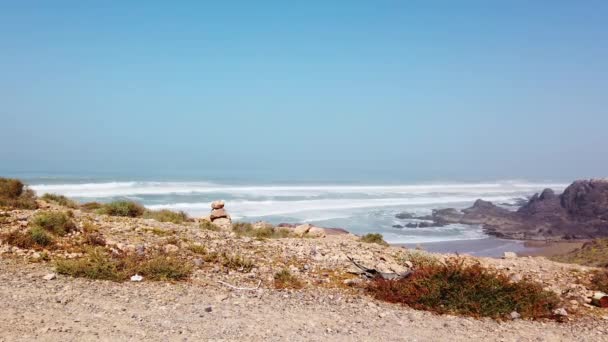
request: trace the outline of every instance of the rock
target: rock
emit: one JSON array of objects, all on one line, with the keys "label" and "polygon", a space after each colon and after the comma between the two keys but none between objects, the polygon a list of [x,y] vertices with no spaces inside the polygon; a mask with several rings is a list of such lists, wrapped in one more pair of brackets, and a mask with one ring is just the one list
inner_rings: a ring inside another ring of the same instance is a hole
[{"label": "rock", "polygon": [[56,274],[54,273],[50,273],[43,276],[43,279],[48,281],[56,279]]},{"label": "rock", "polygon": [[179,251],[179,247],[175,245],[171,244],[166,244],[168,245],[163,246],[163,251],[168,254],[177,253],[175,252]]},{"label": "rock", "polygon": [[353,278],[351,279],[347,279],[343,281],[344,284],[348,286],[355,286],[360,284],[364,281],[360,278]]},{"label": "rock", "polygon": [[224,208],[225,204],[225,202],[221,200],[219,201],[213,201],[211,204],[211,208],[214,209],[220,209]]},{"label": "rock", "polygon": [[223,218],[227,218],[228,216],[228,214],[225,209],[221,208],[223,209],[214,209],[211,211],[210,218],[213,223],[216,219]]},{"label": "rock", "polygon": [[510,313],[510,317],[512,320],[516,320],[521,318],[521,316],[518,312],[514,311]]},{"label": "rock", "polygon": [[394,228],[396,228],[400,229],[405,227],[402,225],[396,224],[391,226]]},{"label": "rock", "polygon": [[523,280],[523,276],[521,274],[517,273],[512,273],[509,278],[511,282],[519,282]]},{"label": "rock", "polygon": [[300,225],[294,228],[294,234],[301,236],[305,235],[312,227],[312,225],[308,224],[302,224],[304,225]]},{"label": "rock", "polygon": [[231,219],[229,218],[218,218],[220,219],[215,219],[213,222],[213,224],[219,227],[220,229],[225,230],[231,230],[232,226]]},{"label": "rock", "polygon": [[513,252],[504,252],[503,255],[503,259],[513,259],[517,258],[517,254]]},{"label": "rock", "polygon": [[323,228],[312,226],[314,227],[310,227],[310,228],[306,234],[307,236],[321,238],[321,237],[325,237],[326,235],[325,229]]},{"label": "rock", "polygon": [[565,317],[568,316],[568,312],[563,308],[558,308],[553,311],[553,315]]},{"label": "rock", "polygon": [[204,260],[200,258],[197,258],[193,260],[193,262],[196,267],[200,267],[204,264]]},{"label": "rock", "polygon": [[210,313],[214,310],[211,308],[213,307],[209,306],[204,309],[206,311],[204,312]]},{"label": "rock", "polygon": [[412,214],[407,212],[403,212],[395,215],[396,218],[401,219],[412,219],[416,217]]}]

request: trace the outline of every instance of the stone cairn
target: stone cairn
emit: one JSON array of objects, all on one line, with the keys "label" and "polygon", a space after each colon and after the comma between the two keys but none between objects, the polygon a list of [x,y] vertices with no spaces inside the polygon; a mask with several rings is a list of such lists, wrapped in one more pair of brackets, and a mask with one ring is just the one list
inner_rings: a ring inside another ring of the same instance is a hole
[{"label": "stone cairn", "polygon": [[215,201],[211,203],[211,213],[209,219],[212,223],[221,228],[226,230],[231,228],[232,223],[230,215],[227,212],[224,207],[226,202],[222,201]]}]

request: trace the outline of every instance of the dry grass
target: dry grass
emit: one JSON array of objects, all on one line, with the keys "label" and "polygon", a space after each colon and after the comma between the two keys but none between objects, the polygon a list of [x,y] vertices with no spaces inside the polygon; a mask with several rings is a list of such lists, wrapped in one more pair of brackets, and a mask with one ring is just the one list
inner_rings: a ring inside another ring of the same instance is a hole
[{"label": "dry grass", "polygon": [[382,234],[376,233],[370,233],[363,235],[360,239],[360,241],[366,243],[375,243],[384,246],[388,246],[388,244],[383,238]]},{"label": "dry grass", "polygon": [[201,245],[191,244],[187,247],[192,253],[200,255],[204,255],[208,254],[207,251],[207,249],[203,246]]},{"label": "dry grass", "polygon": [[254,268],[254,264],[251,260],[244,257],[238,254],[231,254],[223,253],[218,257],[224,267],[241,272],[246,273],[250,272]]},{"label": "dry grass", "polygon": [[85,211],[96,211],[102,209],[104,205],[102,203],[96,202],[87,202],[80,205],[80,208]]},{"label": "dry grass", "polygon": [[274,287],[277,289],[300,289],[303,287],[303,283],[287,269],[284,269],[279,272],[275,273],[274,278]]},{"label": "dry grass", "polygon": [[46,211],[44,212],[40,212],[35,215],[31,221],[31,225],[35,227],[37,226],[42,228],[59,236],[63,236],[72,231],[76,229],[76,226],[72,220],[69,212]]},{"label": "dry grass", "polygon": [[79,207],[78,203],[62,195],[52,194],[46,193],[40,198],[45,201],[55,203],[59,205],[74,209],[78,208]]},{"label": "dry grass", "polygon": [[589,287],[594,290],[600,291],[606,293],[608,293],[608,269],[603,270],[594,272],[590,282],[591,282]]},{"label": "dry grass", "polygon": [[252,237],[260,240],[274,238],[285,238],[293,235],[287,230],[282,229],[278,229],[274,227],[269,227],[255,228],[251,223],[245,223],[239,222],[233,224],[233,230],[238,236],[243,237]]},{"label": "dry grass", "polygon": [[0,178],[0,208],[19,209],[37,209],[38,207],[35,194],[32,190],[26,189],[24,184],[19,179]]},{"label": "dry grass", "polygon": [[146,229],[146,231],[158,236],[170,236],[175,234],[175,231],[173,230],[166,230],[154,227],[152,228],[151,228]]},{"label": "dry grass", "polygon": [[52,247],[54,244],[54,238],[48,233],[43,229],[39,227],[33,227],[24,232],[16,231],[12,231],[2,236],[3,240],[4,240],[10,245],[25,249],[39,249]]},{"label": "dry grass", "polygon": [[220,227],[206,220],[204,220],[200,222],[199,227],[204,230],[215,231],[220,231],[221,229]]},{"label": "dry grass", "polygon": [[55,265],[58,273],[78,277],[93,279],[120,281],[128,280],[133,274],[140,274],[147,280],[155,280],[159,281],[170,280],[185,280],[190,276],[192,269],[190,263],[177,257],[158,254],[147,257],[142,257],[137,255],[127,254],[114,255],[109,253],[104,249],[100,247],[88,249],[86,255],[82,258],[73,260],[67,259],[56,261]]},{"label": "dry grass", "polygon": [[186,213],[182,211],[176,212],[165,209],[160,210],[146,210],[143,215],[143,218],[152,219],[156,220],[160,222],[171,222],[176,224],[180,224],[189,220],[191,220]]},{"label": "dry grass", "polygon": [[552,316],[552,310],[559,304],[559,299],[554,293],[546,291],[538,284],[529,281],[511,282],[506,275],[484,268],[480,264],[465,265],[463,260],[452,259],[443,264],[427,265],[417,268],[415,272],[407,278],[399,280],[390,280],[376,279],[366,289],[377,299],[395,303],[402,303],[416,309],[427,310],[442,314],[456,314],[477,317],[489,317],[497,319],[505,319],[511,312],[516,311],[524,318],[534,319]]},{"label": "dry grass", "polygon": [[100,214],[104,214],[112,216],[129,217],[140,217],[145,213],[145,208],[141,205],[135,202],[129,201],[115,201],[103,205],[98,211]]}]

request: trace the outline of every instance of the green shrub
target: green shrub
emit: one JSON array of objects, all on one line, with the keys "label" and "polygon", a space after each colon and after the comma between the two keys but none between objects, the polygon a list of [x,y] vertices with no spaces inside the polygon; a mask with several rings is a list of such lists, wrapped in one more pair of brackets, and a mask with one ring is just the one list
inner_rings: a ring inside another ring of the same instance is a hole
[{"label": "green shrub", "polygon": [[56,261],[55,265],[58,273],[78,277],[103,280],[122,281],[128,280],[133,274],[139,274],[148,280],[183,280],[189,277],[191,273],[192,267],[188,262],[174,257],[157,254],[150,257],[143,257],[136,255],[126,254],[112,255],[100,247],[88,249],[84,257],[77,259],[67,259]]},{"label": "green shrub", "polygon": [[200,222],[199,227],[204,230],[215,231],[220,231],[221,229],[220,227],[206,220],[204,220]]},{"label": "green shrub", "polygon": [[52,194],[46,193],[40,198],[45,201],[55,203],[59,205],[64,206],[75,209],[79,207],[77,202],[74,201],[62,195]]},{"label": "green shrub", "polygon": [[287,269],[284,269],[279,272],[275,273],[274,278],[274,287],[278,289],[301,289],[303,286],[302,282]]},{"label": "green shrub", "polygon": [[503,319],[512,312],[517,312],[524,318],[539,318],[552,316],[552,311],[559,302],[559,298],[554,293],[543,290],[541,285],[525,280],[513,283],[506,275],[485,268],[478,264],[466,265],[463,260],[452,259],[443,264],[426,265],[418,268],[408,278],[397,280],[386,280],[379,278],[375,280],[366,289],[377,299],[395,303],[405,304],[413,308],[431,311],[442,314],[457,314],[478,317],[489,317],[497,319]]},{"label": "green shrub", "polygon": [[38,245],[41,246],[48,246],[52,244],[53,242],[53,237],[51,236],[43,229],[40,227],[36,226],[31,228],[30,227],[29,234],[33,242]]},{"label": "green shrub", "polygon": [[115,201],[103,205],[101,209],[99,210],[101,214],[104,214],[112,216],[131,217],[139,217],[143,215],[145,211],[145,208],[139,204],[135,202],[129,201]]},{"label": "green shrub", "polygon": [[388,246],[388,244],[383,238],[382,234],[376,233],[370,233],[363,235],[360,239],[360,241],[366,243],[375,243],[384,246]]},{"label": "green shrub", "polygon": [[80,208],[85,211],[93,211],[100,210],[102,209],[104,205],[102,203],[96,202],[87,202],[80,205]]},{"label": "green shrub", "polygon": [[33,226],[37,226],[42,228],[55,234],[61,236],[65,235],[69,232],[77,228],[67,212],[45,211],[36,214],[33,218],[31,222]]},{"label": "green shrub", "polygon": [[175,212],[165,209],[160,210],[156,210],[154,211],[150,210],[146,210],[143,215],[143,217],[149,219],[153,219],[162,222],[171,222],[177,224],[179,224],[189,220],[188,216],[184,211]]},{"label": "green shrub", "polygon": [[0,178],[0,207],[19,209],[35,209],[38,207],[35,194],[31,189],[25,189],[24,185],[20,180],[16,179]]}]

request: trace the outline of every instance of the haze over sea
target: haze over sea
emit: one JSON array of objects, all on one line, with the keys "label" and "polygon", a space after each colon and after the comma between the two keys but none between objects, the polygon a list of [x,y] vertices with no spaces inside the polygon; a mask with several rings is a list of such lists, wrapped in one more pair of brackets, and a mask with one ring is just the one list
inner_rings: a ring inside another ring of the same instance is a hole
[{"label": "haze over sea", "polygon": [[522,180],[471,182],[335,182],[294,182],[248,181],[209,181],[204,179],[172,180],[158,180],[133,177],[75,177],[37,176],[24,178],[38,194],[49,193],[62,194],[82,202],[89,201],[106,202],[119,199],[127,199],[139,202],[151,209],[182,210],[195,217],[209,214],[211,200],[224,199],[227,203],[227,209],[235,220],[252,222],[262,220],[274,223],[311,223],[325,227],[340,227],[357,234],[376,232],[382,233],[387,241],[393,243],[422,243],[482,239],[486,237],[480,227],[464,225],[450,225],[443,227],[419,228],[394,228],[393,225],[404,225],[415,220],[400,220],[394,215],[405,212],[421,215],[430,214],[433,209],[452,207],[464,209],[480,198],[515,209],[519,200],[526,198],[548,187],[560,192],[568,184],[549,182],[531,182]]}]

